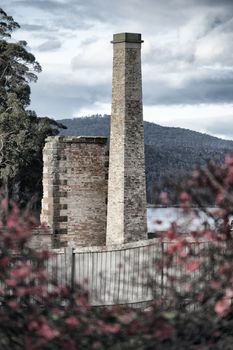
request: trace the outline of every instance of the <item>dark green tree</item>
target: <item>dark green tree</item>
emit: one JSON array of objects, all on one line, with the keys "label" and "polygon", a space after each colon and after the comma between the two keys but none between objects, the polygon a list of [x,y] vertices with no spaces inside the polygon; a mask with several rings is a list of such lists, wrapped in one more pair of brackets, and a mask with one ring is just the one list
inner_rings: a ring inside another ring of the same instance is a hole
[{"label": "dark green tree", "polygon": [[48,117],[38,118],[35,112],[28,109],[30,102],[30,94],[31,92],[29,84],[37,81],[37,74],[42,70],[34,55],[27,50],[27,43],[24,41],[15,42],[12,38],[12,32],[20,27],[18,23],[10,16],[9,16],[0,8],[0,186],[6,190],[9,196],[13,197],[20,204],[24,205],[36,197],[37,201],[41,199],[42,186],[41,182],[42,176],[42,151],[46,137],[58,134],[60,128],[64,128],[63,125]]}]

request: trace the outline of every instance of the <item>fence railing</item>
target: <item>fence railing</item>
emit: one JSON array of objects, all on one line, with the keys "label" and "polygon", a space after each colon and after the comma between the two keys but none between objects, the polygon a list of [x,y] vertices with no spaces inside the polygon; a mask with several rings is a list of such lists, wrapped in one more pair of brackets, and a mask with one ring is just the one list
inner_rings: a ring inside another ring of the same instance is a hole
[{"label": "fence railing", "polygon": [[[137,242],[118,247],[97,247],[75,248],[68,248],[53,250],[54,254],[48,262],[47,268],[50,276],[61,284],[66,284],[73,285],[78,282],[88,290],[91,305],[134,304],[148,302],[152,300],[156,290],[156,295],[165,296],[168,282],[168,269],[163,262],[164,256],[169,243],[154,239],[153,240]],[[192,245],[197,253],[208,246],[209,242],[193,242]],[[177,276],[181,274],[181,267],[175,263],[169,268],[171,273]],[[156,268],[156,261],[160,261],[161,265],[159,269]]]}]

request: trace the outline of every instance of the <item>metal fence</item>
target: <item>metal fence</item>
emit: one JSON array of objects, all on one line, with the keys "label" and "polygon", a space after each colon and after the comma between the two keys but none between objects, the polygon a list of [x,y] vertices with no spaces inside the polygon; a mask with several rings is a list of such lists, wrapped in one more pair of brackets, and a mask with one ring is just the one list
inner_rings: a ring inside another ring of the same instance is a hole
[{"label": "metal fence", "polygon": [[[91,304],[96,305],[131,304],[145,303],[151,301],[155,294],[162,297],[166,295],[168,284],[168,275],[180,276],[182,272],[180,265],[174,262],[169,268],[165,265],[164,260],[165,253],[170,243],[152,239],[154,240],[134,243],[119,247],[109,247],[69,248],[53,250],[54,254],[52,258],[48,261],[48,271],[50,276],[61,284],[66,284],[73,285],[78,282],[88,290]],[[208,245],[208,242],[194,242],[192,245],[197,254],[202,252]],[[161,263],[158,269],[157,262]],[[196,278],[194,273],[191,278]]]}]

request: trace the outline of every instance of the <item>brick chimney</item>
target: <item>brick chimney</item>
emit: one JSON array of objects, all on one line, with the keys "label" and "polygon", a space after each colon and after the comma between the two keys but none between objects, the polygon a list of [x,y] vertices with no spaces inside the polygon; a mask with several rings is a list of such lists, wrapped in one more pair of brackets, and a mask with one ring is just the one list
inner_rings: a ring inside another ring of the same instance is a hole
[{"label": "brick chimney", "polygon": [[108,193],[107,227],[106,240],[106,244],[120,244],[147,238],[146,221],[146,196],[145,173],[144,140],[141,66],[141,34],[131,33],[122,33],[113,35],[113,69],[112,92],[112,103],[111,126],[110,147],[109,170]]}]

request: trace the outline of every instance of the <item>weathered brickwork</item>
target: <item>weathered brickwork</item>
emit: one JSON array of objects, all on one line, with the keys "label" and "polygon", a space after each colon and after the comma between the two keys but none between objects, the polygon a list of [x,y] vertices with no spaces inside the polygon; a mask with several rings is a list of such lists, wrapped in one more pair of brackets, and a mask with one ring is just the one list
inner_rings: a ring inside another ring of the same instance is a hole
[{"label": "weathered brickwork", "polygon": [[42,227],[33,230],[33,233],[29,241],[28,242],[28,246],[33,249],[42,250],[44,250],[54,248],[54,237],[56,237],[52,234],[52,230],[49,230]]},{"label": "weathered brickwork", "polygon": [[65,245],[67,241],[72,241],[77,245],[104,245],[106,240],[106,231],[107,175],[107,139],[100,137],[64,137],[59,136],[48,138],[44,149],[43,156],[44,167],[43,174],[43,194],[41,218],[41,222],[45,223],[51,228],[53,233]]},{"label": "weathered brickwork", "polygon": [[141,34],[136,34],[123,33],[114,35],[113,40],[113,72],[112,95],[112,107],[111,126],[109,172],[108,195],[107,230],[106,244],[119,244],[142,239],[146,239],[146,198],[145,175],[144,144],[143,114],[142,109],[142,89],[141,66]]}]

